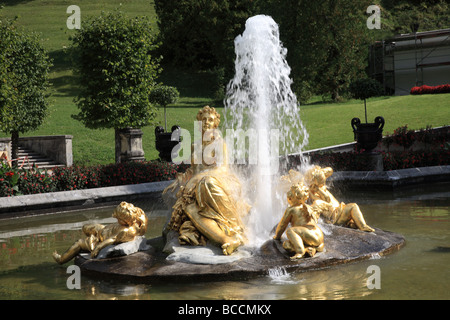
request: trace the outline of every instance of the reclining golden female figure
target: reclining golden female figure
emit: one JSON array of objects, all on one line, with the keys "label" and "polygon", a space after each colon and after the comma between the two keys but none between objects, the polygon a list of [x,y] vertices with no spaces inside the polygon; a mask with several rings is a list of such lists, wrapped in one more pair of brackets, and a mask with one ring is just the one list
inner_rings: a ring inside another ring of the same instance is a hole
[{"label": "reclining golden female figure", "polygon": [[[282,235],[286,231],[287,240],[283,242],[283,248],[290,252],[294,253],[290,260],[295,260],[300,258],[307,254],[312,257],[318,252],[324,251],[324,238],[322,230],[318,227],[316,214],[306,202],[308,198],[309,189],[302,184],[296,184],[291,187],[287,194],[287,199],[290,206],[285,212],[276,229],[274,240],[280,240]],[[291,227],[287,228],[290,223]]]},{"label": "reclining golden female figure", "polygon": [[310,194],[310,199],[314,201],[312,206],[319,212],[320,212],[325,221],[329,223],[358,229],[363,231],[372,232],[375,230],[367,225],[359,206],[355,203],[346,204],[342,202],[341,203],[330,193],[325,184],[326,183],[326,179],[332,175],[333,171],[331,167],[322,168],[319,166],[315,166],[306,173],[305,178],[309,186]]},{"label": "reclining golden female figure", "polygon": [[52,256],[58,264],[63,264],[69,261],[82,251],[91,252],[91,257],[95,258],[101,250],[109,245],[133,241],[136,236],[143,236],[146,232],[148,224],[148,219],[143,210],[133,205],[126,202],[121,202],[115,209],[112,216],[117,219],[117,223],[111,224],[106,226],[101,224],[88,224],[83,226],[82,230],[85,236],[77,241],[64,253],[60,255],[55,251]]},{"label": "reclining golden female figure", "polygon": [[[245,242],[244,229],[241,218],[250,209],[241,198],[241,185],[236,176],[231,173],[226,162],[226,146],[222,139],[214,130],[218,128],[220,121],[220,116],[215,109],[206,106],[197,113],[197,120],[202,122],[201,160],[195,150],[199,145],[195,146],[196,141],[192,146],[191,166],[184,174],[178,174],[176,181],[166,188],[163,192],[174,191],[178,188],[177,197],[169,224],[169,228],[179,232],[179,240],[180,244],[203,245],[209,240],[222,248],[223,254],[230,255],[241,245]],[[216,148],[212,148],[211,143],[215,143]],[[207,154],[207,150],[212,150],[211,154]],[[223,155],[216,154],[223,150]]]}]

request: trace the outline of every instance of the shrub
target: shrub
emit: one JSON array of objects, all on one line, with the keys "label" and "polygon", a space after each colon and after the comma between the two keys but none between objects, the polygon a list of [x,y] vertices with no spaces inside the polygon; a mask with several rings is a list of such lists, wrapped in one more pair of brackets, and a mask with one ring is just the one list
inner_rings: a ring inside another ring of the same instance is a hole
[{"label": "shrub", "polygon": [[413,95],[428,94],[450,93],[450,84],[443,84],[445,85],[431,86],[426,85],[413,87],[409,93]]},{"label": "shrub", "polygon": [[54,177],[43,170],[33,167],[28,171],[16,166],[10,167],[3,162],[0,167],[0,196],[7,196],[50,192],[55,191]]},{"label": "shrub", "polygon": [[83,189],[94,188],[98,187],[102,184],[100,182],[101,170],[99,166],[95,167],[85,167],[77,166],[75,167],[58,167],[53,170],[53,175],[55,183],[55,187],[56,191],[63,191]]},{"label": "shrub", "polygon": [[143,161],[141,162],[129,162],[99,166],[85,167],[80,166],[70,167],[57,167],[52,169],[50,174],[48,171],[37,168],[27,170],[17,167],[11,168],[5,164],[0,164],[0,197],[60,191],[65,191],[133,184],[170,180],[175,178],[177,172],[185,171],[189,165],[176,165],[171,163],[156,161]]},{"label": "shrub", "polygon": [[382,143],[389,149],[390,145],[394,143],[398,145],[403,147],[405,150],[411,147],[415,141],[425,143],[429,148],[438,147],[445,144],[446,141],[450,141],[450,127],[445,127],[440,129],[436,129],[432,130],[431,126],[427,126],[425,129],[415,130],[408,130],[407,125],[395,129],[392,135],[388,135],[382,139]]},{"label": "shrub", "polygon": [[[433,150],[423,151],[415,151],[407,150],[400,152],[382,152],[383,162],[383,166],[385,171],[419,167],[449,165],[450,153],[450,147],[449,143],[446,143]],[[330,153],[317,153],[310,156],[311,162],[312,163],[322,166],[330,166],[336,171],[366,171],[369,165],[368,161],[369,161],[368,157],[360,157],[354,152],[334,153],[328,152]]]},{"label": "shrub", "polygon": [[46,171],[37,168],[33,168],[30,170],[20,170],[18,182],[18,189],[15,195],[24,194],[31,194],[44,193],[56,191],[55,187],[55,183],[54,177]]},{"label": "shrub", "polygon": [[13,195],[14,192],[18,192],[18,187],[17,185],[19,177],[19,173],[17,169],[18,168],[12,167],[14,168],[9,167],[6,163],[2,162],[0,164],[0,196],[9,196]]},{"label": "shrub", "polygon": [[150,102],[151,102],[164,107],[165,130],[167,132],[167,123],[166,110],[166,106],[170,104],[176,103],[179,98],[179,94],[178,90],[174,87],[162,85],[160,85],[153,88],[150,93],[149,98]]},{"label": "shrub", "polygon": [[442,145],[437,149],[430,150],[426,151],[412,151],[408,150],[401,152],[391,152],[383,153],[383,160],[384,170],[394,170],[410,168],[432,166],[449,165],[450,153],[450,147],[448,143],[446,145]]},{"label": "shrub", "polygon": [[367,124],[367,118],[366,99],[373,97],[382,95],[384,91],[380,83],[373,79],[367,78],[363,78],[365,79],[360,79],[355,81],[351,83],[349,87],[349,91],[352,97],[356,99],[364,100],[365,115],[365,119]]},{"label": "shrub", "polygon": [[355,150],[351,152],[335,153],[331,152],[317,153],[311,155],[310,157],[311,163],[322,166],[323,167],[327,166],[331,166],[334,171],[366,171],[369,166],[369,157],[358,156],[363,152]]},{"label": "shrub", "polygon": [[101,169],[101,182],[102,186],[115,186],[119,185],[132,184],[170,180],[174,178],[179,167],[176,165],[166,162],[154,161],[148,162],[127,162],[119,164],[114,164],[103,166]]},{"label": "shrub", "polygon": [[[388,146],[393,143],[403,146],[404,150],[400,152],[382,152],[384,170],[394,170],[418,167],[446,165],[450,165],[450,127],[446,127],[432,131],[430,127],[416,131],[414,130],[408,130],[407,125],[394,129],[394,134],[384,138],[382,143]],[[360,156],[358,151],[351,151],[353,152],[335,153],[330,152],[326,153],[315,153],[310,156],[311,162],[323,166],[331,166],[336,171],[367,171],[369,158]],[[410,148],[415,141],[423,142],[427,144],[426,149],[422,150],[410,150]]]},{"label": "shrub", "polygon": [[73,39],[74,56],[76,60],[76,70],[79,75],[79,83],[82,89],[76,101],[80,112],[74,118],[80,121],[87,127],[92,129],[101,128],[109,128],[122,129],[127,127],[140,128],[151,124],[156,115],[156,109],[149,101],[149,92],[155,84],[155,78],[160,73],[159,58],[154,58],[154,51],[157,47],[151,22],[146,17],[129,19],[123,14],[119,12],[104,13],[93,19],[83,23],[84,27],[77,32]]},{"label": "shrub", "polygon": [[19,134],[37,129],[43,122],[47,114],[47,90],[49,86],[48,75],[51,64],[50,59],[37,34],[33,33],[27,33],[18,29],[13,22],[1,17],[0,22],[0,74],[0,130],[11,135],[11,156],[12,160],[17,160]]}]

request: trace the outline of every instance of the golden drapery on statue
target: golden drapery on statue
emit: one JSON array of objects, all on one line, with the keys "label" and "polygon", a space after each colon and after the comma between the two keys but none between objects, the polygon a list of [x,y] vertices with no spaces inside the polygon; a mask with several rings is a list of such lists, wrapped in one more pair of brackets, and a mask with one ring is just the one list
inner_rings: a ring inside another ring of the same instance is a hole
[{"label": "golden drapery on statue", "polygon": [[[220,114],[213,108],[206,106],[197,113],[197,120],[202,122],[201,159],[195,151],[195,142],[192,147],[191,167],[184,173],[179,173],[176,180],[164,190],[164,193],[177,190],[176,201],[169,224],[169,228],[179,233],[179,240],[180,244],[205,245],[207,239],[220,246],[225,255],[231,254],[241,245],[245,243],[245,230],[241,219],[249,212],[249,207],[242,198],[240,181],[230,170],[226,162],[226,147],[221,137],[216,135],[214,130],[218,128],[220,121]],[[206,154],[207,149],[212,150],[211,154]],[[210,148],[213,142],[216,148]],[[219,155],[219,147],[223,153]]]}]

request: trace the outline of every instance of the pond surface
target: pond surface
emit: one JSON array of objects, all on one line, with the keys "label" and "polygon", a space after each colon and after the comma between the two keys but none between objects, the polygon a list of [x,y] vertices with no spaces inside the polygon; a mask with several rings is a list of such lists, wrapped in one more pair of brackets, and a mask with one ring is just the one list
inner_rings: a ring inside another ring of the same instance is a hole
[{"label": "pond surface", "polygon": [[[338,196],[341,201],[358,203],[369,225],[402,234],[406,240],[406,246],[399,251],[388,256],[320,270],[287,274],[283,269],[273,269],[267,275],[243,281],[228,281],[187,283],[137,284],[111,280],[105,281],[81,275],[81,289],[68,289],[67,280],[71,273],[67,273],[67,269],[73,262],[61,266],[55,263],[51,255],[53,251],[63,252],[81,236],[81,226],[87,223],[112,223],[116,221],[111,216],[113,207],[109,207],[39,216],[0,220],[0,299],[151,299],[155,300],[200,299],[250,299],[254,300],[303,299],[450,299],[450,184],[440,184],[419,189],[401,191],[344,193]],[[166,219],[167,210],[161,210],[163,204],[136,200],[135,205],[139,206],[150,215],[150,227],[146,234],[147,238],[159,237]],[[373,275],[372,266],[378,267],[380,288],[368,289],[368,279]]]}]

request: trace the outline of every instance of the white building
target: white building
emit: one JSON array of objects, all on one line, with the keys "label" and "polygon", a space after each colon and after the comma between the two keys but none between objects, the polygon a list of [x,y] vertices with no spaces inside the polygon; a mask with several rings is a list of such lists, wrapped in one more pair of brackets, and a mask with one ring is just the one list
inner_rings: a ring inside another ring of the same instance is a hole
[{"label": "white building", "polygon": [[402,34],[390,39],[374,43],[370,48],[369,57],[369,74],[372,78],[376,79],[384,86],[386,94],[405,95],[410,93],[411,87],[425,85],[433,86],[445,84],[450,84],[450,29],[432,30],[431,31]]}]

